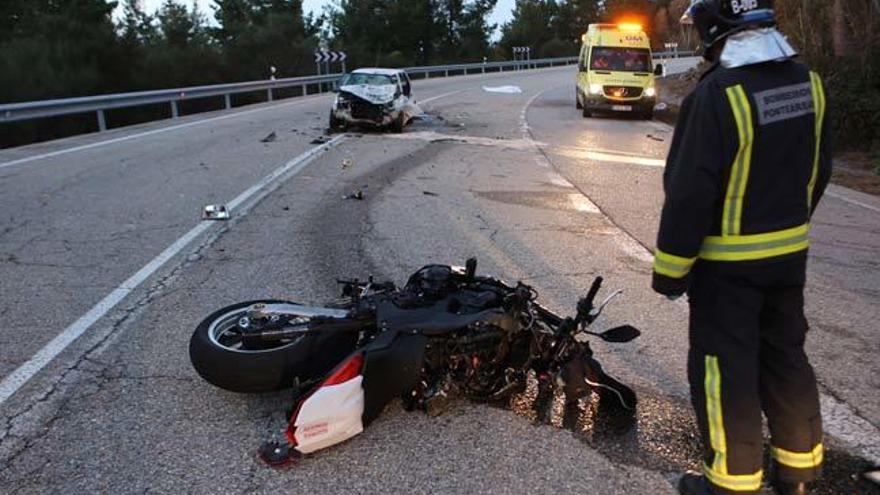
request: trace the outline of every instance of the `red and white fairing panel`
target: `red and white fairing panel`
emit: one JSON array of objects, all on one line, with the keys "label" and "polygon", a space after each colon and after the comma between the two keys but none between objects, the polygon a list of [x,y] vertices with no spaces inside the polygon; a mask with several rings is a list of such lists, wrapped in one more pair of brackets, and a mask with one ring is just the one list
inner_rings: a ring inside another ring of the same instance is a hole
[{"label": "red and white fairing panel", "polygon": [[360,374],[364,358],[360,355],[354,355],[335,372],[314,392],[301,402],[291,421],[287,431],[288,439],[297,451],[307,454],[340,443],[358,434],[363,431],[364,391],[362,384],[364,377]]}]

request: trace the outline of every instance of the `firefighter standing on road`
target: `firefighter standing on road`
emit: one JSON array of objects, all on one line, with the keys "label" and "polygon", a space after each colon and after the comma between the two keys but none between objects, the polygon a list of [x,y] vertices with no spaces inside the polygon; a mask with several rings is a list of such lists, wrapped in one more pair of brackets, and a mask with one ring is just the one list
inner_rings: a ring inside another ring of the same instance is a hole
[{"label": "firefighter standing on road", "polygon": [[692,399],[704,444],[704,474],[687,473],[678,487],[685,494],[757,493],[762,489],[763,463],[762,410],[769,422],[774,487],[779,494],[808,494],[806,484],[816,478],[823,459],[822,429],[816,380],[803,348],[807,326],[803,308],[809,221],[830,177],[831,163],[824,91],[819,76],[792,60],[796,53],[776,29],[772,0],[694,0],[682,21],[694,23],[706,47],[705,57],[715,63],[682,106],[664,176],[666,198],[661,217],[652,288],[673,299],[688,291],[690,308],[690,344],[688,371]]}]

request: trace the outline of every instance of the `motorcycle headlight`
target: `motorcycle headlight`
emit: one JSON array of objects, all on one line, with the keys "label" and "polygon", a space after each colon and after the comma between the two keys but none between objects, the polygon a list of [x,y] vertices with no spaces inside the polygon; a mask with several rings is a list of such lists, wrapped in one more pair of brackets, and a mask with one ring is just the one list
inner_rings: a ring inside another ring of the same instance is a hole
[{"label": "motorcycle headlight", "polygon": [[598,84],[590,84],[589,89],[591,94],[592,94],[596,95],[601,93],[602,91],[602,85]]},{"label": "motorcycle headlight", "polygon": [[646,89],[644,94],[645,94],[646,97],[653,97],[656,95],[656,91],[655,87],[650,87]]}]

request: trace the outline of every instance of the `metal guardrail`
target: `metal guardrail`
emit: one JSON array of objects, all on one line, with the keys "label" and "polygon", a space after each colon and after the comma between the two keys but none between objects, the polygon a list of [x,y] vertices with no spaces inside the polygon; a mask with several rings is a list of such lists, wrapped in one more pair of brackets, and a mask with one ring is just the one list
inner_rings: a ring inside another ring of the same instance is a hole
[{"label": "metal guardrail", "polygon": [[[180,116],[180,103],[184,101],[223,96],[226,110],[232,108],[232,95],[236,94],[266,91],[268,101],[272,101],[276,90],[300,87],[300,95],[309,95],[309,87],[318,89],[312,93],[320,93],[334,88],[342,74],[322,75],[181,88],[59,99],[7,104],[0,104],[0,124],[68,115],[95,112],[99,131],[107,130],[105,111],[109,110],[156,104],[169,104],[172,119]],[[502,72],[506,70],[525,70],[577,63],[577,56],[541,59],[412,67],[403,69],[412,76],[420,75],[425,79],[438,76],[447,77],[458,74],[465,75],[475,73]],[[660,52],[654,54],[654,58],[665,58],[687,56],[687,52]]]}]

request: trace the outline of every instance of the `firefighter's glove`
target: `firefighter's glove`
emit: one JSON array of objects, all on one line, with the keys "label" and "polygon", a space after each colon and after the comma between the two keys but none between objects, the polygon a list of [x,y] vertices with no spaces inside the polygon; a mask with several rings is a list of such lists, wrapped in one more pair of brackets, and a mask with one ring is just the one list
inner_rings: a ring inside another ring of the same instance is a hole
[{"label": "firefighter's glove", "polygon": [[679,298],[687,291],[689,283],[689,277],[685,277],[680,279],[673,278],[653,272],[652,287],[655,292],[667,296],[668,299],[675,300]]}]

